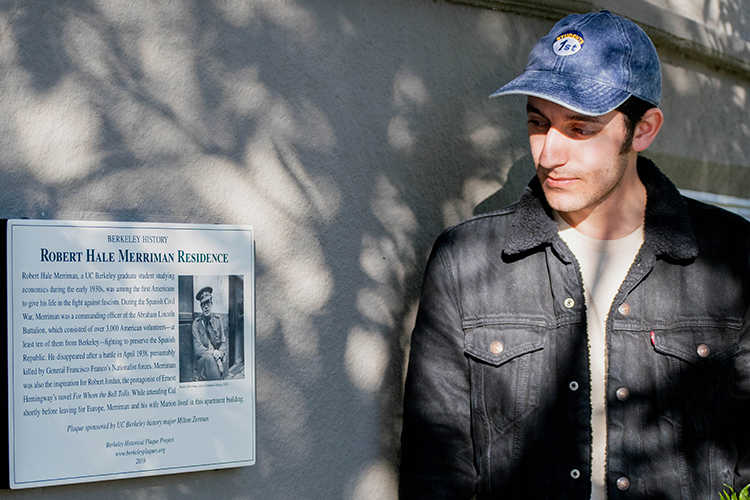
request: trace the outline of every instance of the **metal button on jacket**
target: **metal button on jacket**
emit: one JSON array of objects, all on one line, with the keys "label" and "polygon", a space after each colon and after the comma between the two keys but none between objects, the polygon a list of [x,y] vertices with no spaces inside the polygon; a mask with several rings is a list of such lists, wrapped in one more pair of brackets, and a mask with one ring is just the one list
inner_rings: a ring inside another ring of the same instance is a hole
[{"label": "metal button on jacket", "polygon": [[566,298],[564,301],[564,306],[569,309],[573,307],[575,304],[575,302],[573,298]]},{"label": "metal button on jacket", "polygon": [[701,358],[705,358],[709,356],[710,354],[710,347],[705,344],[700,344],[697,349],[697,353]]},{"label": "metal button on jacket", "polygon": [[618,312],[623,316],[628,316],[631,312],[631,308],[628,303],[622,303],[618,308]]},{"label": "metal button on jacket", "polygon": [[579,388],[579,384],[575,381],[571,381],[569,385],[569,387],[571,391],[575,391]]},{"label": "metal button on jacket", "polygon": [[620,387],[616,392],[616,396],[618,400],[623,402],[627,400],[629,397],[629,391],[628,389],[624,387]]},{"label": "metal button on jacket", "polygon": [[490,352],[495,355],[501,354],[504,349],[504,346],[502,342],[498,341],[494,341],[490,346]]},{"label": "metal button on jacket", "polygon": [[630,486],[630,482],[628,478],[623,476],[617,479],[616,484],[617,488],[621,491],[623,491],[627,490]]},{"label": "metal button on jacket", "polygon": [[570,473],[570,475],[573,479],[577,479],[580,477],[580,473],[578,469],[572,469]]}]

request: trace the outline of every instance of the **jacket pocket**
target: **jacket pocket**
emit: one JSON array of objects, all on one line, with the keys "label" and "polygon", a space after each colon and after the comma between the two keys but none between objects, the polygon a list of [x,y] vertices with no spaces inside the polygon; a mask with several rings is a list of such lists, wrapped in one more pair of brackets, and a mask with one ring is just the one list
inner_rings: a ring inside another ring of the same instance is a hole
[{"label": "jacket pocket", "polygon": [[653,344],[656,351],[662,354],[675,357],[691,365],[702,367],[707,367],[726,360],[734,356],[740,352],[739,337],[739,329],[728,326],[700,326],[673,328],[666,330],[653,330]]},{"label": "jacket pocket", "polygon": [[[690,435],[704,439],[714,430],[724,424],[715,419],[728,415],[729,396],[733,378],[735,357],[740,352],[739,331],[731,322],[723,324],[700,324],[656,330],[652,333],[652,341],[655,352],[666,356],[661,364],[665,377],[660,377],[661,393],[668,397],[676,411],[675,417],[682,422],[682,428]],[[695,442],[689,445],[693,448],[700,448],[702,443]]]},{"label": "jacket pocket", "polygon": [[546,329],[532,326],[506,325],[487,325],[466,329],[465,334],[465,353],[469,359],[472,390],[472,409],[477,412],[499,432],[506,432],[512,423],[521,418],[538,405],[539,385],[543,351],[546,337]]}]

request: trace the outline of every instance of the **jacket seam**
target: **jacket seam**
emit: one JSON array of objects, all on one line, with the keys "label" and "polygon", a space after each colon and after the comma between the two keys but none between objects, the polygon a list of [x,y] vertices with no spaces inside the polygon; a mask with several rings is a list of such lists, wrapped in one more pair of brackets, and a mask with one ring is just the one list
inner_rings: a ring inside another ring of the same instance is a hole
[{"label": "jacket seam", "polygon": [[463,318],[463,310],[462,305],[461,292],[457,284],[452,268],[446,263],[446,259],[441,248],[437,248],[437,255],[440,260],[441,267],[443,267],[449,278],[451,287],[454,293],[450,295],[454,298],[454,302],[457,309],[459,313],[459,318]]}]

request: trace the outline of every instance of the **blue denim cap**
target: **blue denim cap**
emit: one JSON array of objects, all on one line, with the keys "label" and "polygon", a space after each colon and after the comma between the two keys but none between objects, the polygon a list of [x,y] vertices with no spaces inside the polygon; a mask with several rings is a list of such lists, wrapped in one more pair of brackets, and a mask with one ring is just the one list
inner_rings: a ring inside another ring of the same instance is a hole
[{"label": "blue denim cap", "polygon": [[584,115],[597,116],[611,112],[633,95],[658,107],[661,95],[661,73],[659,60],[655,47],[644,31],[631,21],[606,11],[595,13],[570,15],[558,22],[546,36],[539,40],[531,52],[524,73],[495,92],[490,97],[512,94],[530,95],[548,100]]}]

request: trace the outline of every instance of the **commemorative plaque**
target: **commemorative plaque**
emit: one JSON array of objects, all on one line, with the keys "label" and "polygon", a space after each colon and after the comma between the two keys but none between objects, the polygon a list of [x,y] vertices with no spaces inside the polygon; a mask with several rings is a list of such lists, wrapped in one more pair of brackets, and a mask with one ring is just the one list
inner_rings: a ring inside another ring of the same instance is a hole
[{"label": "commemorative plaque", "polygon": [[254,254],[253,229],[247,226],[23,220],[6,221],[7,260],[7,336],[9,487],[23,488],[252,465],[255,461],[254,292]]}]

